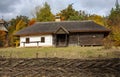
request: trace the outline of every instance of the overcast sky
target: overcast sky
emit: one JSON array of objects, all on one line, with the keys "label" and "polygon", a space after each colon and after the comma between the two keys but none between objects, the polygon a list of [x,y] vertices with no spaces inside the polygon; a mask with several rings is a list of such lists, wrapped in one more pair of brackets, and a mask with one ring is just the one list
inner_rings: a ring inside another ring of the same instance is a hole
[{"label": "overcast sky", "polygon": [[[68,5],[69,4],[74,3],[73,6],[73,8],[79,11],[79,10],[83,10],[87,13],[94,14],[96,14],[104,16],[108,15],[110,10],[111,10],[112,7],[114,7],[115,3],[116,0],[1,0],[0,3],[0,18],[2,18],[2,15],[5,20],[6,20],[16,17],[18,15],[23,15],[27,16],[32,17],[32,12],[36,6],[41,6],[46,2],[51,6],[51,10],[53,13],[54,14],[58,13],[61,10],[67,7]],[[120,1],[119,2],[120,4]]]}]

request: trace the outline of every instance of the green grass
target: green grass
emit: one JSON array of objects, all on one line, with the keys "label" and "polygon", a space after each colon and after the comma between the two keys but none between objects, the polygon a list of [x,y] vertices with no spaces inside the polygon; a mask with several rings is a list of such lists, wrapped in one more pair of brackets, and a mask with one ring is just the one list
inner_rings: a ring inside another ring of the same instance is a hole
[{"label": "green grass", "polygon": [[104,47],[80,47],[76,46],[74,47],[63,47],[57,48],[53,47],[49,47],[33,48],[1,48],[0,51],[0,56],[10,58],[10,57],[15,58],[36,58],[36,54],[38,53],[38,57],[41,58],[51,57],[51,58],[55,57],[62,58],[70,58],[74,59],[78,58],[83,59],[89,59],[104,58],[120,58],[120,48],[116,49],[116,48],[106,50],[102,48]]}]

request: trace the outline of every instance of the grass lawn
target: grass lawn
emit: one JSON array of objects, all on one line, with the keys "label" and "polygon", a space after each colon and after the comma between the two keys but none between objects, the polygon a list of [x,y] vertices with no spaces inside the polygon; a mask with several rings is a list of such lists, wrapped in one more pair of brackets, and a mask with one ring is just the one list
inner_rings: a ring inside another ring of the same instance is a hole
[{"label": "grass lawn", "polygon": [[33,48],[0,48],[0,56],[8,58],[12,57],[13,58],[36,58],[36,57],[40,58],[44,58],[48,57],[53,58],[53,57],[64,58],[77,59],[75,58],[85,59],[89,59],[104,58],[120,58],[120,48],[116,48],[118,49],[114,48],[105,50],[103,47],[82,47],[77,46],[73,47],[63,47],[57,48],[53,47],[49,47]]}]

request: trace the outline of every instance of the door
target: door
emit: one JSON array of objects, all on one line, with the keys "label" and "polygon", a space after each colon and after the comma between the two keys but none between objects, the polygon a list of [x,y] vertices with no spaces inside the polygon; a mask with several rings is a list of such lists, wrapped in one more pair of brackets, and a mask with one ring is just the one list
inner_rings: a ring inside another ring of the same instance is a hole
[{"label": "door", "polygon": [[66,34],[59,34],[55,35],[57,36],[56,41],[57,39],[56,43],[58,44],[55,45],[60,46],[67,46],[68,44],[68,35]]}]

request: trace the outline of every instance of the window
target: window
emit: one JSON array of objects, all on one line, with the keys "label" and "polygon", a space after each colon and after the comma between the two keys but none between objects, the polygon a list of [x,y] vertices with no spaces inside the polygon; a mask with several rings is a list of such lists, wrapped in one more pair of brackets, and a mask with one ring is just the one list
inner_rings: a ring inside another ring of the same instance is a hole
[{"label": "window", "polygon": [[91,36],[94,38],[97,36],[95,35]]},{"label": "window", "polygon": [[29,43],[30,42],[29,38],[26,38],[26,43]]},{"label": "window", "polygon": [[41,37],[41,42],[44,43],[45,41],[45,37]]}]

